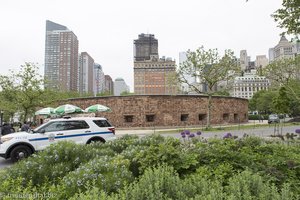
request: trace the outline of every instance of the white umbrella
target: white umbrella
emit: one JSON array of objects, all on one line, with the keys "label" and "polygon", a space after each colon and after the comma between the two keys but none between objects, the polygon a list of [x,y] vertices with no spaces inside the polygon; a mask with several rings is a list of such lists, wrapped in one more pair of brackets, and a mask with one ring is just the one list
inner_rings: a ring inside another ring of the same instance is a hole
[{"label": "white umbrella", "polygon": [[100,104],[94,104],[96,105],[92,105],[86,108],[85,111],[86,112],[105,112],[110,111],[112,110],[108,107]]},{"label": "white umbrella", "polygon": [[46,107],[46,108],[41,109],[35,112],[35,115],[48,115],[56,113],[54,112],[54,108],[50,107]]},{"label": "white umbrella", "polygon": [[66,105],[62,105],[56,108],[55,108],[54,112],[57,114],[61,114],[76,113],[80,113],[84,111],[80,108],[74,105],[68,104],[64,104]]}]

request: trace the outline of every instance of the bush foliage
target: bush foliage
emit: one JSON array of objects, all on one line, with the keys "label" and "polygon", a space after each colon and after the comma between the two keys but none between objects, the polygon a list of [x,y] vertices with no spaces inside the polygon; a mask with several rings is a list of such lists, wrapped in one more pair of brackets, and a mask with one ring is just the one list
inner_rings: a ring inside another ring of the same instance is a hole
[{"label": "bush foliage", "polygon": [[0,192],[4,199],[13,199],[11,194],[49,194],[42,199],[166,199],[276,199],[299,199],[300,192],[299,188],[300,182],[300,152],[299,143],[293,142],[286,143],[282,142],[269,141],[254,137],[246,137],[238,140],[230,139],[215,139],[203,140],[196,138],[184,142],[179,139],[157,135],[146,136],[142,138],[127,135],[114,141],[103,144],[80,145],[70,142],[61,142],[52,145],[45,150],[2,171],[0,178]]}]

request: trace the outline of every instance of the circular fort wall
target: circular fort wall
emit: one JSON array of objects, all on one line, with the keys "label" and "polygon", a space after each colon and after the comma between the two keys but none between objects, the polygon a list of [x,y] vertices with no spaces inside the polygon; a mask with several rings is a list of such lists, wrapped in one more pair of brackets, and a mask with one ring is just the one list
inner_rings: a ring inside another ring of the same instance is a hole
[{"label": "circular fort wall", "polygon": [[[100,112],[96,113],[96,116],[106,117],[115,127],[123,128],[134,127],[169,127],[192,126],[205,126],[207,119],[207,113],[208,97],[200,95],[131,95],[129,96],[110,96],[102,97],[80,98],[66,100],[66,103],[74,104],[84,109],[89,106],[95,104],[101,104],[111,108],[113,112]],[[212,97],[211,120],[211,124],[243,123],[248,121],[248,100],[239,98],[214,96]]]}]

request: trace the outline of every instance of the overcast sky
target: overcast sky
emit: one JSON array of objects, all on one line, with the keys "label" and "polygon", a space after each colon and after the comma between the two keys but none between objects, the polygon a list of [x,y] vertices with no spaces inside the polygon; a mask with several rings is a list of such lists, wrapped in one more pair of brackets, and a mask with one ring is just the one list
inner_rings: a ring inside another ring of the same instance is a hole
[{"label": "overcast sky", "polygon": [[140,33],[152,33],[158,39],[159,51],[159,56],[171,57],[178,62],[178,53],[189,49],[194,50],[202,45],[206,48],[217,48],[221,53],[226,49],[232,49],[238,58],[240,50],[246,49],[254,62],[256,55],[268,55],[268,49],[275,46],[279,40],[281,31],[270,15],[277,9],[281,7],[282,0],[240,0],[119,0],[9,0],[0,0],[0,58],[0,74],[8,74],[9,69],[17,70],[25,62],[31,62],[38,63],[43,74],[44,66],[45,30],[46,19],[66,26],[77,35],[79,42],[79,52],[87,51],[95,61],[103,66],[104,73],[109,75],[114,79],[122,77],[133,92],[133,40],[138,38]]}]

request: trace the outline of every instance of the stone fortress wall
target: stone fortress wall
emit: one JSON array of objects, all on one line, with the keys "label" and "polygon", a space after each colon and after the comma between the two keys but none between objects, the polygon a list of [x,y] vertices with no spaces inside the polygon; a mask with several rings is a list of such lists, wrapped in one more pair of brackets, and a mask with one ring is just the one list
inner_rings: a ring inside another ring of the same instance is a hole
[{"label": "stone fortress wall", "polygon": [[[95,97],[84,98],[68,99],[65,103],[76,105],[84,109],[89,106],[95,104],[101,104],[111,108],[113,112],[100,112],[96,113],[96,116],[106,117],[114,126],[119,128],[144,127],[173,127],[196,126],[206,126],[208,97],[201,95],[131,95],[129,96],[117,96]],[[214,125],[219,124],[244,123],[248,121],[248,100],[234,97],[228,97],[214,96],[212,97],[211,124]]]}]

